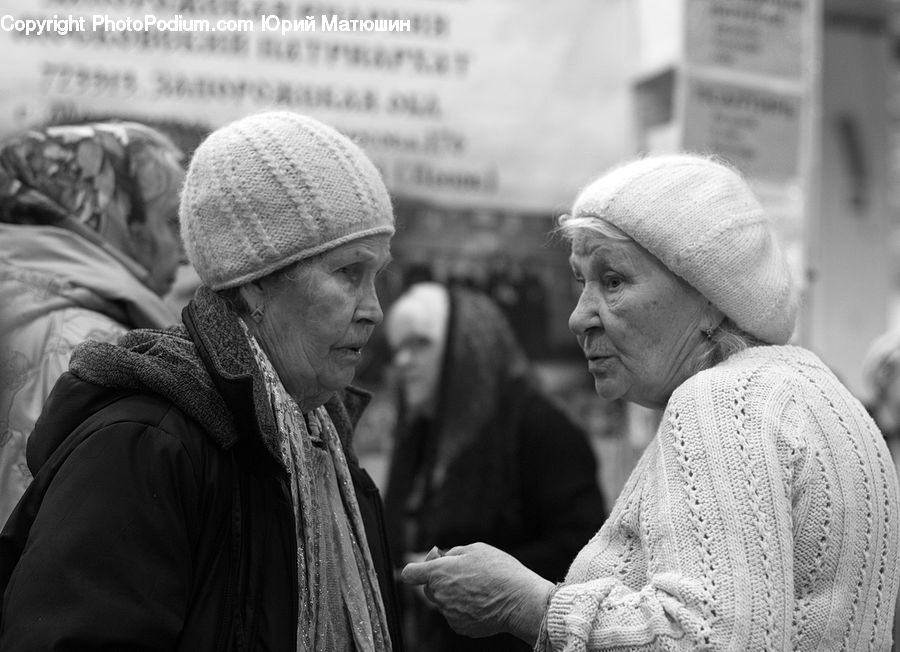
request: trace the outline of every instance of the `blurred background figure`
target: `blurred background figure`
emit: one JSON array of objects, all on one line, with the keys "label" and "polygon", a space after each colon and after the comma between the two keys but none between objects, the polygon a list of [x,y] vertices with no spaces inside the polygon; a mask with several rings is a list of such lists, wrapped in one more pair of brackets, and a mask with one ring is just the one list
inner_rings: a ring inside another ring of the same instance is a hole
[{"label": "blurred background figure", "polygon": [[[398,427],[385,500],[394,562],[420,560],[435,544],[443,549],[473,541],[490,542],[551,579],[561,580],[572,557],[586,538],[591,538],[605,519],[604,503],[597,482],[597,465],[585,434],[540,390],[510,325],[496,305],[484,296],[469,289],[427,282],[414,285],[393,304],[386,321],[386,335],[394,356],[399,390]],[[482,650],[528,650],[528,646],[508,635],[476,640],[454,634],[440,614],[415,592],[404,595],[407,643],[410,649],[435,651]]]},{"label": "blurred background figure", "polygon": [[[900,474],[900,329],[886,331],[871,343],[863,362],[863,372],[866,388],[863,398],[868,410],[884,436],[899,476]],[[900,595],[898,598],[894,618],[894,649],[897,649],[897,642],[900,638]]]},{"label": "blurred background figure", "polygon": [[863,364],[863,371],[867,387],[866,406],[888,442],[896,459],[900,446],[900,330],[891,330],[876,338],[870,346]]},{"label": "blurred background figure", "polygon": [[102,122],[84,125],[51,127],[17,136],[0,145],[0,305],[4,305],[4,383],[0,397],[0,524],[4,523],[31,479],[25,460],[26,441],[54,383],[67,368],[72,349],[86,339],[114,342],[131,327],[164,327],[177,319],[161,298],[171,286],[183,257],[178,231],[178,194],[184,175],[181,152],[164,134],[134,122]]}]

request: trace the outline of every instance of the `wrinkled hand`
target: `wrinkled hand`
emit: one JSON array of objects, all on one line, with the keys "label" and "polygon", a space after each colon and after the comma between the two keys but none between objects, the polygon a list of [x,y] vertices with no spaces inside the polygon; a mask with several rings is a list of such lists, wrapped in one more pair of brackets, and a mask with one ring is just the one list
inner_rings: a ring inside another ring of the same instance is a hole
[{"label": "wrinkled hand", "polygon": [[477,638],[504,632],[511,633],[532,645],[536,642],[547,598],[554,585],[528,569],[507,553],[482,543],[452,548],[441,557],[431,554],[422,562],[408,564],[401,573],[401,578],[406,584],[424,585],[425,595],[442,613],[456,633]]},{"label": "wrinkled hand", "polygon": [[[438,548],[434,547],[430,552],[414,552],[406,553],[404,557],[404,564],[417,563],[429,560],[438,557],[442,554]],[[432,610],[437,609],[426,596],[424,592],[424,585],[412,585],[407,587],[409,594],[419,601],[429,609]],[[399,577],[399,571],[397,576]]]}]

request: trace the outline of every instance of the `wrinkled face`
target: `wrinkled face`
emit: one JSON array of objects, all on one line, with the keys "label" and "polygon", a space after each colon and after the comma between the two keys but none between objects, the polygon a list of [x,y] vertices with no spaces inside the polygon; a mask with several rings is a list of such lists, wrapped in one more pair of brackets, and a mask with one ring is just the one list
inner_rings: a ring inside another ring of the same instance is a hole
[{"label": "wrinkled face", "polygon": [[261,322],[246,321],[255,332],[286,388],[304,410],[314,409],[352,381],[362,351],[383,315],[375,288],[376,278],[390,262],[390,235],[376,235],[346,243],[300,264],[289,271],[288,276],[260,281],[261,291],[252,284],[242,287],[242,294],[251,309],[263,302],[264,314]]},{"label": "wrinkled face", "polygon": [[174,283],[178,267],[186,262],[179,231],[179,190],[183,182],[185,174],[180,168],[175,166],[158,175],[164,179],[157,179],[152,189],[144,189],[146,222],[139,225],[131,225],[134,258],[150,272],[147,285],[158,294],[163,295],[169,291]]},{"label": "wrinkled face", "polygon": [[588,362],[598,395],[609,400],[620,398],[653,408],[664,407],[673,390],[690,375],[690,364],[703,349],[705,338],[701,329],[717,325],[713,308],[702,295],[672,273],[657,259],[633,241],[616,240],[583,230],[573,239],[570,263],[576,279],[582,286],[580,298],[569,320],[569,327],[576,336]]},{"label": "wrinkled face", "polygon": [[429,410],[435,404],[440,378],[442,361],[445,344],[447,315],[446,298],[412,295],[398,300],[391,312],[387,325],[387,338],[394,356],[393,360],[407,405],[411,412],[418,413]]}]

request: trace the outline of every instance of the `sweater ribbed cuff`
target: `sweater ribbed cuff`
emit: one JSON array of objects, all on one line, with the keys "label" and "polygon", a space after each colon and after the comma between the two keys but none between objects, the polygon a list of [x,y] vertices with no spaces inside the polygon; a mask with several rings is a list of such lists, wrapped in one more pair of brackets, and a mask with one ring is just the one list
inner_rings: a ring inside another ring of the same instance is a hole
[{"label": "sweater ribbed cuff", "polygon": [[559,582],[553,587],[548,594],[546,601],[543,615],[537,639],[534,648],[534,652],[547,652],[551,650],[551,646],[548,628],[548,617],[552,600],[558,590],[562,587],[563,583]]}]

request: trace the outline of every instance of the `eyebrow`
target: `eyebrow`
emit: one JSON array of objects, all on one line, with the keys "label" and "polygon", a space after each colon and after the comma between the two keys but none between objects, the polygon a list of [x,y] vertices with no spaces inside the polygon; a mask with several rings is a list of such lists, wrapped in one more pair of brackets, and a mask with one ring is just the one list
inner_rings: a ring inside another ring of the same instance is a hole
[{"label": "eyebrow", "polygon": [[[344,256],[351,256],[357,262],[366,262],[376,260],[379,255],[375,252],[366,248],[353,249],[343,250],[333,249],[322,253],[323,259],[334,258],[340,258]],[[389,253],[385,265],[393,260]]]}]

